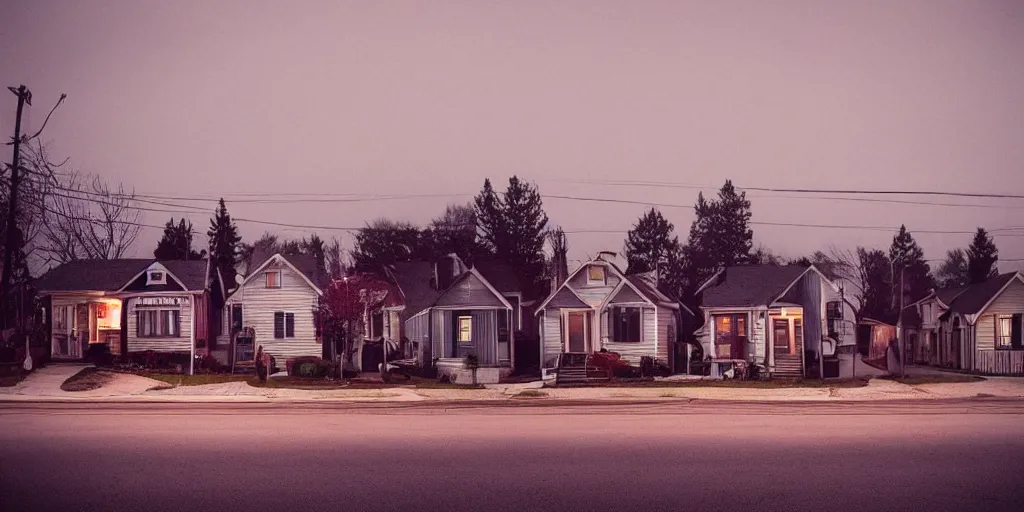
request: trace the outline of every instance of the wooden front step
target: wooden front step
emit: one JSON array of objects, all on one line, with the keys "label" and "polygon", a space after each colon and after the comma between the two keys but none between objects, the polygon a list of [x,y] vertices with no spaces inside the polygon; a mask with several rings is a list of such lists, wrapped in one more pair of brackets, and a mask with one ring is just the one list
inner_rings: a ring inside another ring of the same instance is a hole
[{"label": "wooden front step", "polygon": [[803,365],[800,356],[776,356],[775,361],[774,375],[780,377],[803,377]]},{"label": "wooden front step", "polygon": [[558,373],[556,375],[556,386],[573,385],[580,385],[587,384],[588,382],[587,372],[585,367],[564,367],[559,369]]}]

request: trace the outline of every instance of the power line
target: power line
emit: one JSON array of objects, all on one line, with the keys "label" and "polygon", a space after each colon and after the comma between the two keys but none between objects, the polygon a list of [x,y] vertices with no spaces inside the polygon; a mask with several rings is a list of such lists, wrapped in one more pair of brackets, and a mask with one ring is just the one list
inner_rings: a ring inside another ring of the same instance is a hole
[{"label": "power line", "polygon": [[[851,229],[892,232],[900,229],[890,226],[838,225],[758,221],[751,220],[750,225],[811,228],[822,229]],[[612,203],[690,209],[694,206],[676,204],[609,198],[600,198],[551,194],[546,194],[543,198],[592,202]],[[187,213],[200,212],[209,213],[209,210],[196,206],[140,199],[133,199],[127,194],[118,194],[122,199],[178,208],[185,208],[189,211],[159,209],[134,206],[138,210],[162,213]],[[245,218],[232,216],[235,221],[291,228],[332,230],[353,232],[363,228],[296,224]],[[975,230],[912,230],[916,234],[974,234]],[[1024,232],[1020,233],[1009,233],[1023,229],[1021,226],[990,229],[990,233],[1006,236],[1024,236]],[[392,199],[409,199],[424,196],[422,195],[394,195],[385,197]],[[111,197],[103,194],[87,191],[73,190],[77,193],[105,198]],[[124,206],[99,199],[88,198],[88,200],[113,206]],[[54,194],[59,197],[75,199],[85,199],[87,198]],[[450,196],[454,194],[442,194],[439,196]],[[188,197],[183,200],[196,200]],[[368,198],[365,200],[378,200]]]},{"label": "power line", "polygon": [[[1024,206],[981,204],[950,203],[927,201],[920,201],[858,197],[822,196],[764,195],[757,194],[749,197],[762,198],[785,198],[807,200],[833,200],[840,201],[919,205],[945,207],[958,207],[1004,209],[1024,209]],[[693,189],[712,192],[717,191],[719,187],[688,184],[679,184],[664,182],[622,181],[582,180],[565,180],[554,179],[550,181],[559,181],[572,183],[608,186],[626,186],[633,187]],[[757,187],[746,187],[735,185],[736,189],[744,191],[780,192],[786,189],[772,189]],[[826,191],[813,191],[813,193],[830,193]]]},{"label": "power line", "polygon": [[[926,190],[877,190],[843,189],[791,188],[754,187],[746,186],[741,188],[738,184],[735,188],[747,190],[768,192],[826,194],[882,195],[924,195],[981,198],[993,198],[1024,199],[1024,195],[1014,194],[957,192]],[[639,181],[590,180],[593,184],[605,184],[638,185],[695,189],[713,189],[718,187],[704,186],[671,182]],[[577,180],[583,182],[588,182],[584,180]]]}]

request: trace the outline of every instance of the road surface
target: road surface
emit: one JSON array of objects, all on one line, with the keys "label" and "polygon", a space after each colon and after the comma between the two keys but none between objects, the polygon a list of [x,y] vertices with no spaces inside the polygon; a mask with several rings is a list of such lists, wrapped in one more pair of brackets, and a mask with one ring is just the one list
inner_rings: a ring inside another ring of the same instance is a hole
[{"label": "road surface", "polygon": [[764,405],[716,404],[501,407],[246,406],[173,404],[127,405],[0,404],[0,506],[6,511],[148,511],[233,510],[306,512],[320,510],[369,511],[638,511],[705,510],[812,511],[833,510],[1024,511],[1024,409],[1019,402],[982,401],[946,404],[826,404]]}]

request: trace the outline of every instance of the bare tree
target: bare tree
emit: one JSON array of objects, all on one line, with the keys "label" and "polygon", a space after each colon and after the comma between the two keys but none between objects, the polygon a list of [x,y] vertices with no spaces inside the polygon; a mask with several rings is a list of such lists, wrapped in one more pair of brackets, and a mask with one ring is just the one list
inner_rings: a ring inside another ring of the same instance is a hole
[{"label": "bare tree", "polygon": [[332,237],[330,244],[326,244],[325,251],[325,257],[328,274],[334,279],[341,278],[344,274],[344,270],[346,266],[344,259],[344,255],[340,240],[336,237]]},{"label": "bare tree", "polygon": [[28,187],[33,198],[33,213],[37,226],[31,233],[32,252],[45,264],[63,263],[80,259],[114,259],[123,257],[135,241],[141,229],[141,211],[134,206],[135,191],[126,191],[120,183],[115,188],[98,176],[89,176],[63,167],[67,160],[57,165],[51,161],[44,145],[36,144],[26,155],[25,164],[35,188]]}]

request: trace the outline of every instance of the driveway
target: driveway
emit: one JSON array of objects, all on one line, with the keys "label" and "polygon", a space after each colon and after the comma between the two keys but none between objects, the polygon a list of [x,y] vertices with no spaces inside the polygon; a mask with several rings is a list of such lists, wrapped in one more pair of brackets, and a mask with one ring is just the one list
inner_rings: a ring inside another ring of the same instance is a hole
[{"label": "driveway", "polygon": [[47,365],[32,372],[23,381],[12,387],[0,387],[0,396],[11,399],[26,399],[43,398],[72,399],[133,396],[141,395],[152,389],[166,385],[158,381],[140,376],[117,373],[110,373],[110,381],[95,390],[70,392],[62,390],[61,386],[67,379],[88,368],[93,368],[92,364],[59,363]]}]

